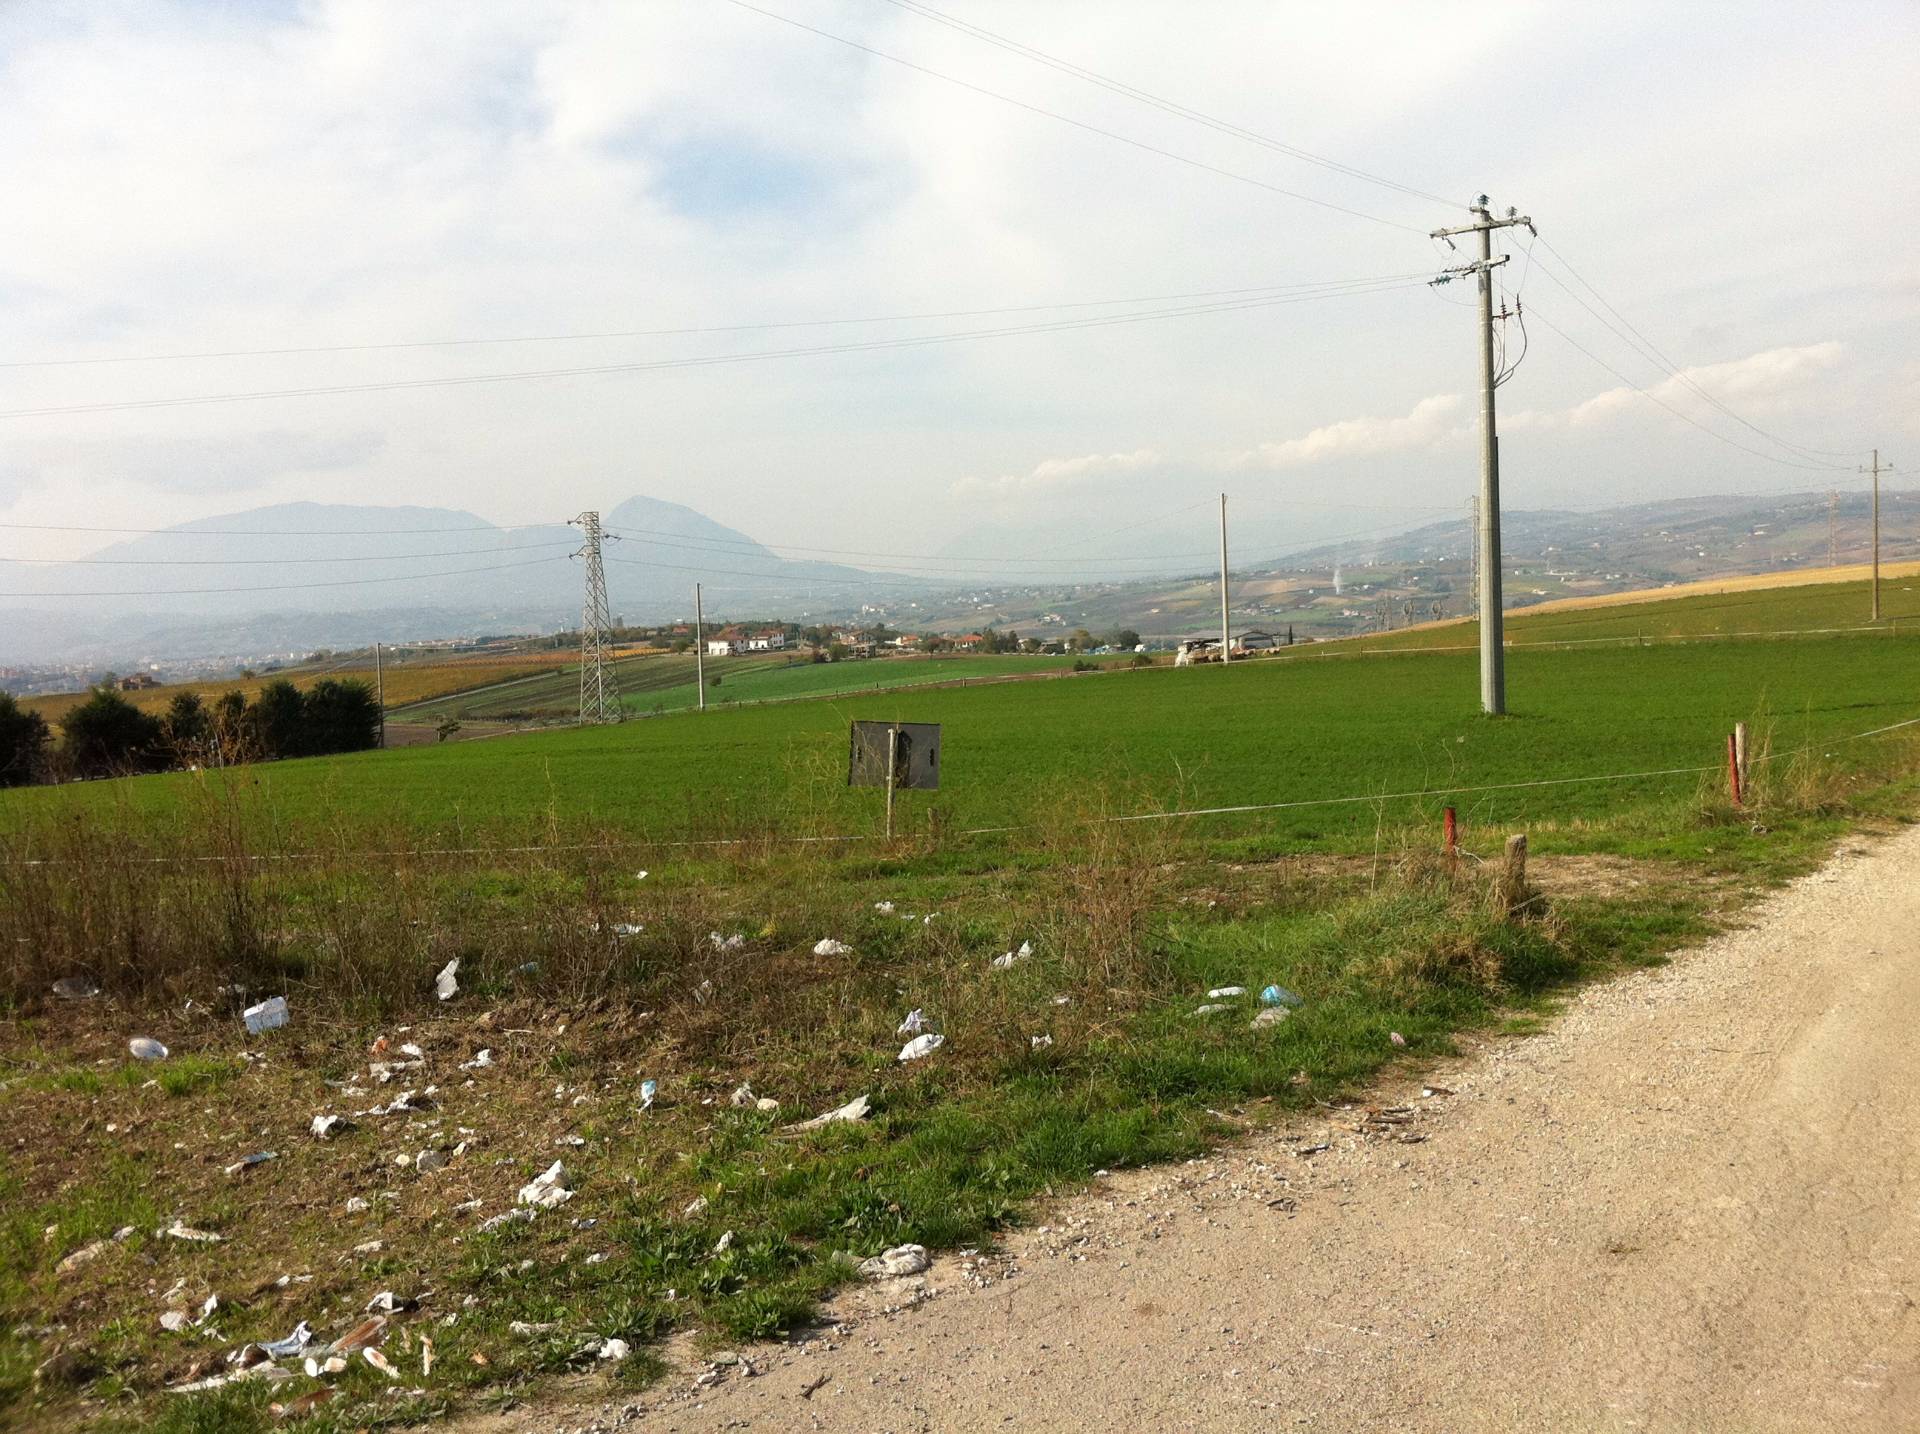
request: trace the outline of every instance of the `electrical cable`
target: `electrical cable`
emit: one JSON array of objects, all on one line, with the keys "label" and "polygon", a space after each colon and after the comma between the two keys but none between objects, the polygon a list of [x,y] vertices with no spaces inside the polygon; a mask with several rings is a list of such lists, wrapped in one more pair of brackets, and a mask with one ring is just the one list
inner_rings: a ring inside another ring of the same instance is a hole
[{"label": "electrical cable", "polygon": [[1119,143],[1311,205],[1411,233],[1429,232],[1414,226],[1295,191],[1097,126],[958,78],[742,0],[726,0],[730,4],[916,72]]},{"label": "electrical cable", "polygon": [[977,25],[946,14],[916,0],[882,0],[901,9],[1147,105],[1346,176],[1449,207],[1463,207],[1459,202],[1316,154],[1151,93],[1021,43]]},{"label": "electrical cable", "polygon": [[566,560],[557,554],[522,562],[422,573],[403,574],[380,577],[238,587],[56,592],[0,592],[0,598],[43,600],[75,598],[159,597],[229,593],[270,592],[359,586],[493,572]]},{"label": "electrical cable", "polygon": [[171,408],[301,397],[346,395],[719,366],[800,357],[886,351],[987,339],[1081,330],[1209,314],[1228,313],[1342,297],[1353,297],[1411,287],[1411,282],[1353,281],[1349,287],[1281,297],[1223,302],[1084,319],[839,344],[695,357],[404,380],[395,380],[47,406],[0,411],[0,419],[9,419]]},{"label": "electrical cable", "polygon": [[[291,566],[301,564],[415,560],[427,558],[503,553],[502,547],[452,550],[426,553],[379,554],[321,557],[291,556],[268,558],[153,559],[51,558],[31,558],[0,556],[0,563],[20,563],[66,565],[153,566],[212,566],[259,565]],[[522,545],[517,551],[576,545],[574,540]]]}]

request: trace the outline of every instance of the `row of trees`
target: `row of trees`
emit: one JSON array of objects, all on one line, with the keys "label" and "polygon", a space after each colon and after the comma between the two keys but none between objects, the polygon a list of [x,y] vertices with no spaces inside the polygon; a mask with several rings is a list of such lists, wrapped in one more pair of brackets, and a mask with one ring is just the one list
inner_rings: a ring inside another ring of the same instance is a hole
[{"label": "row of trees", "polygon": [[11,695],[0,694],[0,787],[71,777],[122,775],[185,766],[222,766],[257,760],[319,755],[369,749],[378,745],[381,713],[373,691],[362,682],[324,679],[303,691],[286,679],[268,682],[252,702],[235,690],[208,702],[195,693],[177,693],[164,714],[147,713],[110,688],[98,688],[59,720],[60,741],[40,714],[21,709]]}]

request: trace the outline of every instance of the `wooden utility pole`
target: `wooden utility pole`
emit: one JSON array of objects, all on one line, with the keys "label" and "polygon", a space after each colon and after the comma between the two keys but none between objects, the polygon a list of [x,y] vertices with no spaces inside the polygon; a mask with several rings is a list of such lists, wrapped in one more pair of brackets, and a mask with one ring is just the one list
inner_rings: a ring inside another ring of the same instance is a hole
[{"label": "wooden utility pole", "polygon": [[1221,659],[1223,666],[1231,660],[1230,642],[1227,520],[1227,495],[1223,492],[1220,496],[1220,581],[1221,603]]},{"label": "wooden utility pole", "polygon": [[386,745],[386,732],[383,667],[381,642],[375,642],[377,703],[379,710],[379,748],[384,749]]},{"label": "wooden utility pole", "polygon": [[1829,566],[1837,566],[1837,525],[1838,489],[1830,490],[1829,499]]},{"label": "wooden utility pole", "polygon": [[703,611],[702,606],[701,585],[697,581],[695,587],[696,609],[695,638],[697,702],[698,711],[705,710]]},{"label": "wooden utility pole", "polygon": [[1871,621],[1878,623],[1881,619],[1880,528],[1880,475],[1882,471],[1893,471],[1893,464],[1882,464],[1876,447],[1872,452],[1872,468],[1862,468],[1857,471],[1872,474],[1871,565]]},{"label": "wooden utility pole", "polygon": [[1507,262],[1507,256],[1493,258],[1490,239],[1495,229],[1524,225],[1532,232],[1532,220],[1511,210],[1506,218],[1494,219],[1483,194],[1471,208],[1477,222],[1433,231],[1432,237],[1449,240],[1455,234],[1478,233],[1480,252],[1478,260],[1452,269],[1447,274],[1470,273],[1477,276],[1479,300],[1482,412],[1482,471],[1478,510],[1481,697],[1484,711],[1495,716],[1505,712],[1498,450],[1495,391],[1501,380],[1496,368],[1492,301],[1493,269]]}]

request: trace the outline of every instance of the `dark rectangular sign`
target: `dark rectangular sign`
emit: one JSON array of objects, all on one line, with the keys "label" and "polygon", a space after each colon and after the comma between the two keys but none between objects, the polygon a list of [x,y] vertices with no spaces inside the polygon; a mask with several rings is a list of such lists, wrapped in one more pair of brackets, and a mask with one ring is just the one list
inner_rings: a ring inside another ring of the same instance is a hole
[{"label": "dark rectangular sign", "polygon": [[888,757],[890,746],[893,752],[893,786],[897,789],[937,790],[939,786],[940,724],[870,721],[855,721],[851,727],[848,781],[849,786],[888,786]]}]

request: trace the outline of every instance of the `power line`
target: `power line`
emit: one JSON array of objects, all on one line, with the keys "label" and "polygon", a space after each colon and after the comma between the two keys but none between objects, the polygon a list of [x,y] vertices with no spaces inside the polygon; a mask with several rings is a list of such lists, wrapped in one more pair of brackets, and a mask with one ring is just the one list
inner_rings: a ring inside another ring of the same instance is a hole
[{"label": "power line", "polygon": [[790,349],[767,350],[734,354],[417,379],[232,392],[40,407],[0,411],[0,419],[155,409],[301,397],[330,396],[718,366],[789,358],[885,351],[996,338],[1079,330],[1208,314],[1238,312],[1337,297],[1359,296],[1413,287],[1413,281],[1361,280],[1311,293],[1180,307],[1084,319]]},{"label": "power line", "polygon": [[295,530],[150,528],[16,523],[0,522],[0,530],[68,532],[193,537],[242,536],[250,537],[269,536],[292,537],[347,536],[351,537],[504,532],[559,526],[545,523],[472,526],[456,528],[322,530],[318,529]]},{"label": "power line", "polygon": [[1589,291],[1618,323],[1611,321],[1543,264],[1543,273],[1612,332],[1655,366],[1725,415],[1751,431],[1799,457],[1857,457],[1866,450],[1820,450],[1786,440],[1751,422],[1708,390],[1661,351],[1564,258],[1550,242],[1543,239],[1539,241],[1566,272]]},{"label": "power line", "polygon": [[1238,297],[1320,287],[1311,283],[1291,283],[1097,300],[1067,301],[1010,306],[811,320],[789,320],[668,328],[448,339],[391,341],[45,359],[0,360],[0,369],[49,368],[179,361],[507,345],[521,343],[562,343],[650,337],[672,337],[967,318],[1147,303]]},{"label": "power line", "polygon": [[1315,206],[1396,229],[1425,234],[1424,229],[1278,186],[1245,174],[1187,156],[1001,93],[928,67],[753,4],[746,0],[727,0],[735,6],[908,69],[1047,118],[1180,163]]},{"label": "power line", "polygon": [[[777,560],[781,551],[855,557],[875,561],[917,561],[947,564],[985,563],[1018,564],[1064,563],[1074,565],[1147,562],[1160,560],[1138,556],[1105,558],[1055,559],[1011,556],[997,557],[944,554],[903,554],[815,547],[784,543],[763,543],[750,539],[738,540],[710,539],[646,529],[607,525],[605,531],[625,537],[637,537],[653,546],[672,548],[695,552],[713,552],[720,556],[745,558],[757,556],[751,549],[768,550]],[[1176,554],[1175,558],[1197,557],[1205,554]]]},{"label": "power line", "polygon": [[1575,349],[1636,393],[1678,418],[1723,443],[1764,460],[1784,466],[1811,471],[1843,471],[1841,465],[1797,462],[1751,446],[1718,432],[1637,384],[1577,341],[1563,329],[1542,315],[1536,307],[1534,317],[1558,335]]},{"label": "power line", "polygon": [[975,24],[954,17],[912,0],[883,0],[889,4],[1149,106],[1332,171],[1414,197],[1451,207],[1460,207],[1458,202],[1311,152],[1156,95],[1016,41]]},{"label": "power line", "polygon": [[[52,558],[0,557],[0,563],[23,563],[52,565],[181,566],[289,565],[323,563],[352,563],[376,561],[407,561],[429,558],[500,553],[502,549],[497,546],[483,549],[446,550],[440,552],[319,557],[291,556],[268,558],[150,559]],[[571,540],[521,545],[520,551],[573,545]]]},{"label": "power line", "polygon": [[152,597],[233,593],[267,592],[360,586],[493,572],[565,560],[555,555],[519,562],[423,573],[404,574],[381,577],[239,587],[56,592],[0,592],[0,598],[46,599],[120,597]]}]

